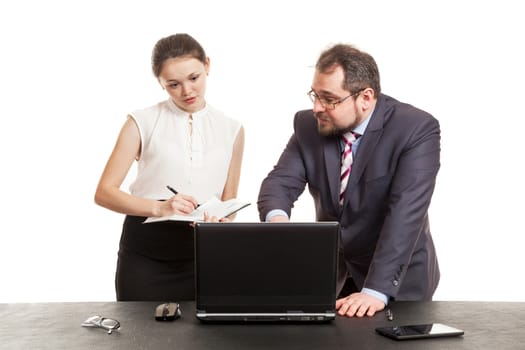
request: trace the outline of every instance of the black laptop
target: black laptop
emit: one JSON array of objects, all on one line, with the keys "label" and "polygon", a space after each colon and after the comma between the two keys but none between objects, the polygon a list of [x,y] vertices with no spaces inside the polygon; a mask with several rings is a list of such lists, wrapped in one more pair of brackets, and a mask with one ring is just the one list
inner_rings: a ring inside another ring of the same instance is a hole
[{"label": "black laptop", "polygon": [[203,321],[293,321],[320,322],[333,320],[335,316],[336,283],[339,235],[339,224],[335,222],[316,222],[314,223],[197,223],[195,229],[196,317]]}]

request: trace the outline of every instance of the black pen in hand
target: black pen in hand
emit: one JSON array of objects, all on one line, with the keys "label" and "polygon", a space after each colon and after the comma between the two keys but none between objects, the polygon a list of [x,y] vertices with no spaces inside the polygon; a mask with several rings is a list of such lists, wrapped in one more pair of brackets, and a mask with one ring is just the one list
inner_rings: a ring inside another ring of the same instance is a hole
[{"label": "black pen in hand", "polygon": [[170,190],[173,194],[177,195],[178,193],[178,191],[177,191],[173,188],[170,186],[168,185],[166,186],[168,190]]},{"label": "black pen in hand", "polygon": [[[178,193],[179,192],[170,186],[168,185],[166,186],[168,190],[170,190],[173,194],[177,195]],[[195,207],[195,209],[199,207],[200,205],[201,204],[197,204]]]}]

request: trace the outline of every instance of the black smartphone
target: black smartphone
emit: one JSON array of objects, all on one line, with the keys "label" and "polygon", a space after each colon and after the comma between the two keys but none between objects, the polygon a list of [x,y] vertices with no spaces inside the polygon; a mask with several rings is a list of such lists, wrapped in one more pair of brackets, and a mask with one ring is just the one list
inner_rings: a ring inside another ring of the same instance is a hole
[{"label": "black smartphone", "polygon": [[406,325],[383,327],[376,328],[376,332],[387,337],[398,340],[419,339],[424,338],[447,337],[464,335],[464,331],[450,326],[438,323],[431,323],[427,324]]}]

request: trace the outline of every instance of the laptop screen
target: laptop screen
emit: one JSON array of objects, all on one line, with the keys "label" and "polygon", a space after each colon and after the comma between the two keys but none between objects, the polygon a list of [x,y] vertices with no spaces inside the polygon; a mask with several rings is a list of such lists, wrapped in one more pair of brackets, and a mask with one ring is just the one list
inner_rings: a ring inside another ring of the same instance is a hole
[{"label": "laptop screen", "polygon": [[337,222],[319,222],[315,223],[200,223],[195,226],[196,294],[197,309],[210,313],[281,313],[298,311],[307,313],[324,312],[334,309],[335,299],[339,226]]}]

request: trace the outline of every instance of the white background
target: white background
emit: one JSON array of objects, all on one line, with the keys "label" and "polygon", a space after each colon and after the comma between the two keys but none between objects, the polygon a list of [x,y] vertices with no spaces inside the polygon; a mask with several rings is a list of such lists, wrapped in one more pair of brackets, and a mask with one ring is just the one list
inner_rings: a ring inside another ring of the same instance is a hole
[{"label": "white background", "polygon": [[[254,204],[238,214],[238,221],[257,221],[256,200],[260,182],[272,168],[292,131],[292,119],[295,111],[312,107],[307,96],[317,55],[330,44],[341,42],[351,43],[373,55],[380,68],[383,92],[432,113],[442,124],[442,164],[430,212],[432,230],[441,263],[442,279],[435,300],[494,300],[525,301],[523,226],[523,108],[524,55],[523,34],[525,30],[519,2],[511,1],[369,1],[153,1],[30,1],[3,2],[0,6],[0,168],[2,224],[0,230],[0,302],[69,301],[114,301],[114,272],[123,216],[93,204],[95,187],[127,113],[166,99],[150,70],[151,49],[159,38],[178,32],[187,32],[201,42],[211,59],[207,101],[243,123],[246,131],[246,144],[239,198]],[[313,204],[306,191],[293,212],[292,221],[314,221]],[[126,181],[126,190],[134,173]]]}]

